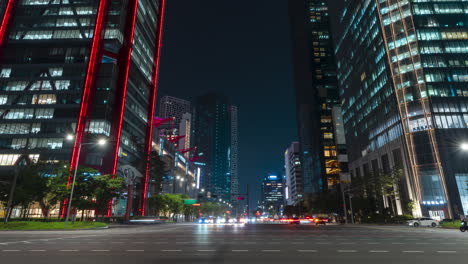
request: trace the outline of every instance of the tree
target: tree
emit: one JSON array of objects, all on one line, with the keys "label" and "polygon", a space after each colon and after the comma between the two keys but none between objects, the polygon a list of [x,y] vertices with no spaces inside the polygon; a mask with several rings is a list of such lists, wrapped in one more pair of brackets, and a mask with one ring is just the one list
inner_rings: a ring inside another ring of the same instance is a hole
[{"label": "tree", "polygon": [[125,179],[121,177],[110,175],[99,175],[93,177],[93,182],[92,186],[91,195],[94,199],[94,208],[97,214],[102,214],[106,213],[108,205],[111,200],[115,198],[123,198],[123,190],[125,189],[126,185]]},{"label": "tree", "polygon": [[161,157],[157,151],[152,151],[150,154],[149,169],[150,181],[154,183],[155,189],[155,193],[158,194],[161,192],[161,187],[163,179],[163,177],[167,175],[168,171],[167,171],[165,162],[161,159]]},{"label": "tree", "polygon": [[167,212],[167,207],[166,196],[159,194],[157,194],[152,196],[148,199],[148,203],[149,211],[154,213],[155,216],[159,216],[162,212],[163,214]]}]

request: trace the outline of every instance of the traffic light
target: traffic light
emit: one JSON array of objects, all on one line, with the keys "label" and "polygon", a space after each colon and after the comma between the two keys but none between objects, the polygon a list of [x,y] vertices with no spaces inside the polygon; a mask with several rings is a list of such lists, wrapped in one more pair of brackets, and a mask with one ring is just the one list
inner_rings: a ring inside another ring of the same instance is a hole
[{"label": "traffic light", "polygon": [[238,196],[237,199],[238,201],[245,200],[245,198],[240,196]]}]

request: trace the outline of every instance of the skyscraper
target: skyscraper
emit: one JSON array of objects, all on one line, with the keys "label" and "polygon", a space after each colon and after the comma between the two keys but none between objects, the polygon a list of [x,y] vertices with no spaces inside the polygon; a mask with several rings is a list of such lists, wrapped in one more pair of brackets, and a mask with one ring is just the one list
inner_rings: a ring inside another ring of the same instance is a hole
[{"label": "skyscraper", "polygon": [[285,152],[285,168],[286,176],[285,200],[288,205],[294,205],[298,203],[302,198],[302,179],[301,170],[300,153],[299,142],[293,142],[289,148]]},{"label": "skyscraper", "polygon": [[331,37],[328,7],[325,0],[289,0],[289,13],[291,24],[291,31],[294,71],[294,75],[297,103],[297,116],[302,172],[303,194],[317,194],[333,188],[339,181],[339,169],[334,140],[331,110],[334,105],[339,104],[338,86],[336,76],[336,67]]},{"label": "skyscraper", "polygon": [[164,118],[170,118],[174,117],[175,119],[175,123],[178,127],[182,119],[184,114],[193,112],[192,111],[191,109],[191,105],[190,101],[170,96],[164,96],[160,99],[159,106],[159,117]]},{"label": "skyscraper", "polygon": [[239,192],[239,183],[238,166],[239,160],[238,156],[239,146],[238,147],[239,142],[238,119],[238,106],[229,106],[230,113],[231,127],[231,136],[230,159],[230,166],[231,188],[231,201],[236,202]]},{"label": "skyscraper", "polygon": [[[104,0],[63,1],[35,0],[17,1],[8,0],[0,2],[7,8],[0,8],[2,13],[0,29],[0,166],[12,166],[23,155],[35,160],[70,161],[71,170],[80,165],[94,166],[102,173],[115,174],[120,165],[132,165],[145,175],[138,185],[137,207],[140,213],[144,214],[148,183],[148,170],[147,163],[151,146],[152,127],[156,97],[164,4],[164,0],[157,1],[141,0],[116,1]],[[107,138],[107,146],[101,150],[94,142],[99,138]],[[69,142],[65,140],[67,134],[72,134],[75,140]]]},{"label": "skyscraper", "polygon": [[284,201],[284,195],[283,193],[284,185],[282,177],[274,174],[270,174],[264,178],[262,184],[262,203],[265,211],[273,212],[279,215],[280,209],[283,205]]},{"label": "skyscraper", "polygon": [[[164,96],[160,99],[159,106],[159,118],[174,118],[174,121],[166,127],[162,127],[159,132],[166,135],[177,136],[186,136],[180,139],[177,143],[179,149],[188,149],[191,147],[192,113],[191,105],[190,101],[170,96]],[[190,153],[186,153],[187,157]]]},{"label": "skyscraper", "polygon": [[209,93],[197,98],[195,110],[194,135],[194,143],[200,156],[200,162],[204,164],[202,173],[201,186],[214,195],[227,201],[231,201],[231,151],[232,147],[231,145],[232,135],[231,130],[232,126],[231,119],[231,109],[228,100],[224,95],[213,93]]},{"label": "skyscraper", "polygon": [[343,115],[347,138],[351,172],[355,178],[380,170],[386,171],[391,167],[400,167],[405,172],[399,188],[401,201],[395,201],[400,214],[407,203],[414,203],[413,214],[422,215],[444,218],[468,214],[468,195],[466,188],[468,169],[465,165],[467,154],[460,150],[460,145],[468,140],[468,118],[466,114],[468,107],[468,62],[467,58],[468,44],[468,4],[462,0],[442,1],[429,0],[425,1],[382,0],[361,2],[352,0],[336,6],[336,52],[338,57],[340,92],[343,99]]}]

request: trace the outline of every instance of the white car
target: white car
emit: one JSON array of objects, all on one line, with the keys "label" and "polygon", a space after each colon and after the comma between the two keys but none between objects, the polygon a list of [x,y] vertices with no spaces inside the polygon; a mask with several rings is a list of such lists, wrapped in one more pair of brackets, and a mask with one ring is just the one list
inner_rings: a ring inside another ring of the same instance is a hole
[{"label": "white car", "polygon": [[408,221],[408,225],[411,226],[417,227],[422,226],[427,226],[436,227],[439,223],[439,221],[431,218],[425,217],[421,218],[416,218],[412,220]]}]

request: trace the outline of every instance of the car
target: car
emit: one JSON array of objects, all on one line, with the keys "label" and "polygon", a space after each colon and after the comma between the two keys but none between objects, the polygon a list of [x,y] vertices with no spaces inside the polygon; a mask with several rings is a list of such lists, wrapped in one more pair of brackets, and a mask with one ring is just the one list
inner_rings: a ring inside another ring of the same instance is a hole
[{"label": "car", "polygon": [[411,226],[415,227],[424,226],[428,226],[435,227],[440,224],[438,220],[427,217],[423,217],[421,218],[416,218],[412,220],[408,221],[408,225]]},{"label": "car", "polygon": [[289,219],[289,223],[292,224],[300,224],[300,219],[298,217],[294,217],[294,218]]},{"label": "car", "polygon": [[318,225],[322,224],[323,225],[327,225],[325,224],[329,222],[329,219],[324,217],[318,217],[314,219],[315,224]]}]

